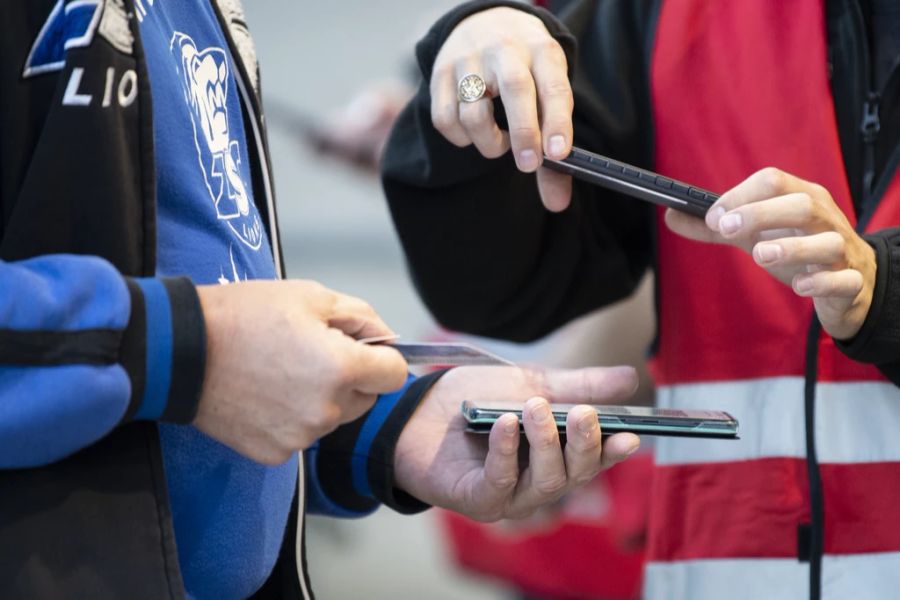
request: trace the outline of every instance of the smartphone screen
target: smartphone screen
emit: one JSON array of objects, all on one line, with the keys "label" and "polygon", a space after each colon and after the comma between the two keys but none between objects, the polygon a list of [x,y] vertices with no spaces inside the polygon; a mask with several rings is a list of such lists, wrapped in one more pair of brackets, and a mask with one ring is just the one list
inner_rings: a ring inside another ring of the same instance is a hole
[{"label": "smartphone screen", "polygon": [[[597,405],[596,409],[603,434],[630,432],[642,435],[677,436],[738,439],[738,421],[727,412],[711,410],[682,410],[645,407],[609,405]],[[519,417],[521,428],[522,403],[503,401],[465,401],[462,405],[462,412],[467,422],[467,430],[478,433],[488,433],[493,424],[502,414],[513,413]],[[566,417],[575,404],[551,404],[554,419],[561,434],[565,435]]]}]

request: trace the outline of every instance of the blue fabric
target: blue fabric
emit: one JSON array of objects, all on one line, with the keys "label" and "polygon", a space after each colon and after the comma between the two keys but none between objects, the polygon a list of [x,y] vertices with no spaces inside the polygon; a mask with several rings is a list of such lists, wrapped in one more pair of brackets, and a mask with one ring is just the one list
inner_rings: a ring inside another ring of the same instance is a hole
[{"label": "blue fabric", "polygon": [[79,365],[52,367],[0,367],[0,469],[37,467],[57,461],[97,441],[113,429],[120,421],[128,407],[131,388],[127,373],[118,365],[100,367]]},{"label": "blue fabric", "polygon": [[[224,284],[251,279],[274,279],[275,271],[269,243],[253,198],[248,150],[236,78],[237,69],[210,3],[160,0],[143,4],[148,13],[139,20],[151,85],[157,170],[158,232],[157,275],[188,275],[196,284]],[[162,424],[160,430],[180,563],[188,596],[199,598],[239,598],[253,593],[267,578],[279,552],[296,483],[298,465],[295,458],[281,466],[267,467],[248,460],[190,426]]]},{"label": "blue fabric", "polygon": [[305,451],[306,509],[307,513],[342,518],[359,518],[370,514],[377,510],[378,504],[368,511],[357,511],[349,510],[331,500],[322,487],[318,475],[317,463],[319,448],[319,443],[317,442]]},{"label": "blue fabric", "polygon": [[100,15],[101,5],[100,0],[83,0],[79,3],[73,3],[66,6],[62,0],[58,0],[38,35],[26,60],[25,71],[38,73],[61,68],[64,63],[67,46],[86,46],[91,40]]},{"label": "blue fabric", "polygon": [[99,258],[65,255],[53,255],[10,263],[0,261],[0,279],[3,283],[0,298],[0,327],[18,330],[69,331],[98,328],[122,329],[127,325],[130,313],[130,297],[124,279],[109,263]]},{"label": "blue fabric", "polygon": [[[98,440],[118,423],[128,407],[131,390],[129,377],[122,367],[78,365],[53,367],[20,367],[0,365],[0,469],[34,467],[58,460]],[[121,329],[127,324],[130,312],[130,298],[124,280],[110,264],[97,258],[78,256],[55,255],[12,263],[0,262],[0,328],[19,330],[55,331],[74,331],[86,329]]]},{"label": "blue fabric", "polygon": [[399,390],[379,397],[366,419],[357,438],[351,461],[352,479],[356,493],[364,497],[374,498],[368,478],[368,458],[370,449],[373,442],[384,423],[398,401],[417,377],[409,375],[404,385]]},{"label": "blue fabric", "polygon": [[134,419],[158,420],[165,411],[171,382],[173,342],[171,306],[167,292],[161,281],[157,279],[138,279],[136,281],[144,295],[146,318],[146,382],[142,400],[135,414]]}]

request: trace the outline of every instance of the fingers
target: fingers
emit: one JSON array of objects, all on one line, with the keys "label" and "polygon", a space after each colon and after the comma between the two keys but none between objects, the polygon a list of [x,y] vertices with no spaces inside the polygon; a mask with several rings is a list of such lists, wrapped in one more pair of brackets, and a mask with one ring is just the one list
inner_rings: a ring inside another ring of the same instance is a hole
[{"label": "fingers", "polygon": [[789,267],[798,268],[813,265],[818,265],[841,268],[846,266],[845,241],[841,235],[833,231],[829,231],[809,236],[791,237],[761,242],[753,246],[752,255],[757,264],[766,268],[781,267]]},{"label": "fingers", "polygon": [[384,322],[371,305],[358,298],[336,292],[330,291],[333,296],[333,301],[326,309],[325,319],[328,325],[341,331],[347,335],[356,339],[394,335],[393,330]]},{"label": "fingers", "polygon": [[698,218],[670,208],[665,211],[664,217],[666,225],[674,232],[688,239],[706,243],[721,243],[722,241],[718,233],[709,227],[709,215],[706,222]]},{"label": "fingers", "polygon": [[343,365],[349,372],[346,378],[347,382],[354,390],[367,394],[380,394],[392,392],[402,387],[408,374],[408,365],[399,352],[387,345],[371,345],[361,344],[344,338],[341,342],[338,351],[348,353]]},{"label": "fingers", "polygon": [[533,77],[536,85],[541,118],[541,132],[544,154],[554,159],[563,159],[570,153],[573,136],[572,116],[574,105],[573,93],[568,78],[568,68],[565,53],[557,42],[550,37],[535,50],[532,68]]},{"label": "fingers", "polygon": [[714,230],[719,230],[719,220],[728,212],[745,205],[797,192],[811,193],[811,188],[813,184],[778,169],[769,167],[758,171],[724,194],[720,198],[707,213],[706,220],[709,227]]},{"label": "fingers", "polygon": [[495,120],[492,101],[488,98],[483,98],[475,102],[469,103],[459,102],[459,120],[466,134],[482,155],[488,158],[497,158],[505,154],[510,147],[510,137],[508,133],[500,130]]},{"label": "fingers", "polygon": [[735,209],[723,215],[718,223],[718,231],[725,239],[750,238],[757,236],[763,231],[779,229],[798,229],[807,233],[815,233],[835,228],[816,205],[816,200],[806,193],[798,192],[758,201]]},{"label": "fingers", "polygon": [[606,469],[624,460],[637,451],[640,446],[640,439],[637,435],[630,433],[620,433],[612,435],[603,442],[601,464],[601,470]]},{"label": "fingers", "polygon": [[535,172],[541,164],[543,155],[537,103],[537,93],[534,79],[527,63],[516,51],[507,50],[494,59],[491,66],[506,113],[511,147],[518,169],[524,172]]},{"label": "fingers", "polygon": [[473,514],[481,515],[484,520],[493,521],[505,516],[507,507],[518,482],[519,476],[518,452],[520,441],[519,417],[511,413],[501,416],[492,427],[489,438],[489,446],[481,477],[476,483],[473,497],[478,499],[478,505],[492,507],[490,511],[482,515],[480,510],[474,510]]},{"label": "fingers", "polygon": [[638,377],[635,368],[627,366],[617,367],[596,367],[573,370],[562,370],[530,371],[525,374],[529,378],[532,389],[548,398],[553,402],[579,404],[591,404],[599,402],[625,399],[634,394],[638,385]]},{"label": "fingers", "polygon": [[864,276],[858,271],[851,268],[837,271],[823,271],[807,274],[800,274],[794,277],[792,284],[795,293],[801,296],[821,298],[843,298],[852,300],[861,292],[864,286]]},{"label": "fingers", "polygon": [[459,120],[459,113],[457,87],[458,80],[452,68],[444,68],[436,70],[433,74],[430,87],[431,99],[431,115],[433,125],[445,138],[456,146],[462,147],[469,146],[472,142]]},{"label": "fingers", "polygon": [[540,196],[545,207],[552,212],[560,212],[566,209],[569,205],[571,201],[572,191],[572,177],[568,175],[545,168],[540,168],[537,172],[537,182]]},{"label": "fingers", "polygon": [[567,441],[564,452],[568,480],[570,485],[582,485],[593,479],[601,471],[602,440],[600,427],[596,410],[588,406],[579,406],[572,409],[567,416]]},{"label": "fingers", "polygon": [[526,402],[523,412],[523,425],[529,445],[529,459],[528,466],[522,473],[517,491],[510,508],[510,516],[517,517],[528,516],[537,508],[558,498],[566,490],[568,481],[566,466],[561,448],[557,426],[552,415],[549,403],[545,399],[536,397]]}]

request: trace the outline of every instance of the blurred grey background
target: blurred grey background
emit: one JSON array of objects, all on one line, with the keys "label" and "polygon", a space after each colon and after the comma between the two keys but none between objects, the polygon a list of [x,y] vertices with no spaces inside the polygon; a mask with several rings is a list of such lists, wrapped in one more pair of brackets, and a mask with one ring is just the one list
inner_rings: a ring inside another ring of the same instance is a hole
[{"label": "blurred grey background", "polygon": [[[324,2],[288,0],[244,0],[246,15],[258,50],[287,272],[290,277],[314,279],[340,291],[367,299],[396,331],[409,341],[433,336],[437,327],[417,298],[409,280],[377,178],[321,155],[304,143],[297,124],[325,119],[372,81],[408,79],[413,63],[413,46],[429,25],[456,2],[449,0],[399,0]],[[507,599],[517,595],[504,586],[460,572],[452,566],[433,512],[411,517],[400,516],[386,509],[359,521],[310,517],[306,536],[312,583],[319,598],[472,599]],[[653,325],[650,310],[651,288],[645,284],[635,301],[590,316],[539,343],[526,347],[478,341],[509,358],[572,366],[619,363],[639,364]]]}]

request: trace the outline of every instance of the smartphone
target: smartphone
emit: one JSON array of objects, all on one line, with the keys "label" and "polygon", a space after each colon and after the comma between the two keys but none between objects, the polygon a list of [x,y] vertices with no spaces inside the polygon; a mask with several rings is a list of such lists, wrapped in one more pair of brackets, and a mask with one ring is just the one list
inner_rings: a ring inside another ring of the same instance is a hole
[{"label": "smartphone", "polygon": [[[642,435],[738,439],[738,421],[727,412],[710,410],[683,410],[628,406],[597,405],[596,409],[603,434],[630,432]],[[508,413],[517,414],[522,428],[522,403],[506,401],[467,401],[462,402],[462,412],[467,422],[467,430],[476,433],[489,433],[492,425],[501,416]],[[551,404],[553,416],[560,434],[565,435],[567,414],[576,404]]]},{"label": "smartphone", "polygon": [[678,210],[702,218],[719,196],[711,192],[607,157],[574,147],[569,156],[561,160],[553,160],[545,157],[542,165],[551,169],[571,175],[576,178],[643,200]]}]

